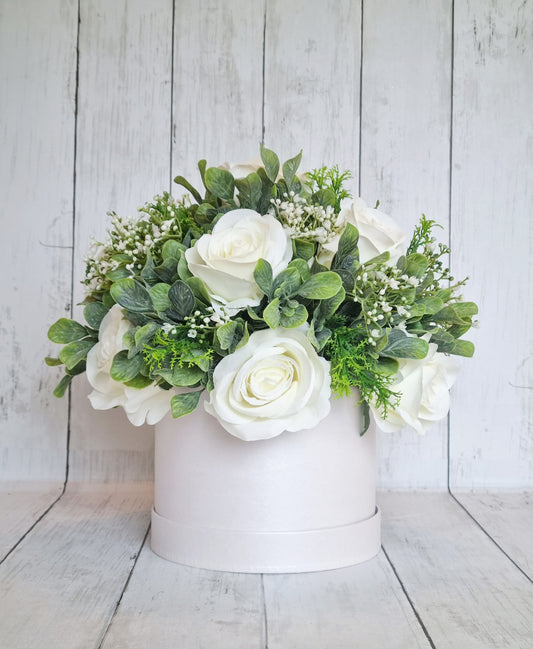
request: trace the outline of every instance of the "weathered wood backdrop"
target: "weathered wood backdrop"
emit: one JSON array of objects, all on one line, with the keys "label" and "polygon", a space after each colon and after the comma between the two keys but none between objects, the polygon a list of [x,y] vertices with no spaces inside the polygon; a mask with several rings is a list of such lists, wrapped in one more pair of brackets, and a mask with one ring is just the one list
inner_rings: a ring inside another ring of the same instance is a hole
[{"label": "weathered wood backdrop", "polygon": [[533,382],[531,269],[533,182],[533,0],[524,0],[213,0],[1,0],[0,5],[0,175],[1,191],[0,322],[2,362],[0,366],[1,432],[0,477],[6,479],[63,480],[67,468],[71,480],[147,480],[152,476],[152,429],[132,429],[121,412],[91,411],[84,379],[77,382],[68,401],[51,396],[60,373],[43,365],[42,358],[57,351],[46,339],[47,327],[59,317],[79,314],[80,280],[90,234],[104,237],[108,208],[127,215],[156,193],[171,186],[171,178],[179,172],[194,176],[197,158],[206,157],[210,165],[256,157],[260,140],[287,158],[303,147],[305,167],[336,162],[355,171],[354,191],[385,209],[409,230],[423,212],[443,225],[442,238],[453,246],[451,266],[456,277],[471,276],[466,296],[480,303],[480,327],[472,336],[478,348],[474,360],[465,362],[455,389],[450,419],[421,439],[412,431],[380,436],[379,482],[386,487],[446,487],[449,478],[451,488],[526,487],[533,481],[531,410]]}]

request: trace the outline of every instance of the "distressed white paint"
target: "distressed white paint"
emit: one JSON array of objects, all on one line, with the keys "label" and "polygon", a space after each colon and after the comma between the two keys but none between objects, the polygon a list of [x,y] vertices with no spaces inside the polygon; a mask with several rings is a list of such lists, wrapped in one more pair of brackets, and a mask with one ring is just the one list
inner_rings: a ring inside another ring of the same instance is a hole
[{"label": "distressed white paint", "polygon": [[46,511],[57,499],[62,492],[63,484],[58,482],[51,482],[41,483],[33,481],[21,481],[14,483],[2,482],[0,494],[0,519],[1,523],[0,532],[0,562],[16,544],[26,532]]},{"label": "distressed white paint", "polygon": [[315,647],[334,647],[338,649],[351,649],[355,647],[403,647],[411,649],[429,649],[430,645],[385,557],[382,553],[375,559],[353,567],[323,572],[297,575],[264,576],[265,604],[267,612],[269,649],[309,649]]},{"label": "distressed white paint", "polygon": [[44,366],[44,355],[57,355],[58,347],[46,339],[47,328],[57,319],[68,314],[70,306],[70,290],[72,222],[72,184],[74,141],[74,102],[76,59],[76,31],[77,9],[74,0],[47,0],[19,3],[4,1],[0,3],[0,215],[1,228],[0,281],[2,297],[0,304],[0,479],[64,480],[65,471],[67,418],[67,402],[54,399],[52,392],[61,375],[58,369]]},{"label": "distressed white paint", "polygon": [[352,188],[356,186],[358,170],[359,111],[360,26],[361,10],[359,1],[343,0],[339,1],[307,0],[268,0],[266,6],[264,107],[265,145],[275,150],[284,160],[295,155],[303,148],[303,169],[338,163],[342,169],[350,169],[355,177]]},{"label": "distressed white paint", "polygon": [[525,649],[530,646],[533,635],[533,619],[531,612],[532,583],[509,560],[447,493],[382,493],[379,499],[383,514],[383,546],[436,647],[443,649],[464,647],[470,649],[499,649],[506,647]]},{"label": "distressed white paint", "polygon": [[264,620],[261,581],[261,576],[208,571],[182,566],[168,562],[154,554],[147,543],[143,549],[127,589],[102,645],[102,649],[145,649],[150,646],[162,649],[174,647],[232,649],[260,649],[264,647]]},{"label": "distressed white paint", "polygon": [[[232,0],[228,2],[214,2],[207,0],[181,0],[175,3],[174,108],[173,116],[172,165],[173,176],[183,175],[204,192],[196,166],[199,159],[207,159],[207,166],[216,166],[226,161],[236,162],[258,157],[261,138],[263,27],[264,0]],[[179,197],[185,190],[174,185],[173,194]]]},{"label": "distressed white paint", "polygon": [[[169,184],[170,173],[192,174],[197,158],[205,154],[210,164],[256,156],[264,112],[265,142],[285,158],[304,148],[304,166],[336,161],[358,173],[361,6],[359,2],[312,2],[271,0],[175,3],[174,80],[172,76],[172,2],[81,0],[76,186],[75,302],[82,298],[79,281],[90,234],[103,237],[109,208],[125,214]],[[532,96],[531,3],[455,0],[451,239],[453,272],[473,277],[466,295],[481,302],[481,328],[473,336],[479,346],[475,359],[465,362],[453,398],[451,421],[452,485],[460,487],[529,486],[533,477],[531,434],[531,288],[531,186]],[[77,7],[71,0],[49,0],[17,6],[4,0],[1,5],[1,178],[3,193],[1,273],[3,294],[1,323],[2,447],[0,462],[1,479],[63,479],[67,437],[67,402],[50,396],[60,371],[41,365],[41,357],[58,350],[44,338],[49,324],[68,312],[70,299]],[[410,227],[421,212],[446,223],[450,169],[448,142],[451,126],[451,0],[434,3],[406,0],[364,4],[361,191]],[[70,466],[74,479],[111,480],[150,479],[152,463],[152,431],[132,428],[121,412],[93,412],[86,400],[88,386],[81,378],[74,389]],[[446,483],[445,423],[421,439],[411,432],[381,437],[380,481],[385,486],[443,487]],[[171,141],[171,107],[175,116]],[[265,31],[263,85],[263,27]]]},{"label": "distressed white paint", "polygon": [[[365,3],[363,34],[361,169],[361,196],[371,205],[380,200],[380,209],[392,216],[404,229],[409,238],[422,213],[446,227],[437,233],[441,241],[448,243],[447,226],[449,209],[449,159],[451,68],[451,1],[428,3],[422,0],[389,0],[381,3]],[[392,434],[382,434],[378,441],[378,482],[384,487],[400,486],[413,488],[445,486],[447,477],[447,426],[444,420],[422,438],[411,429]]]},{"label": "distressed white paint", "polygon": [[70,486],[67,492],[0,567],[0,594],[2,613],[0,617],[0,635],[2,646],[11,649],[38,647],[45,649],[84,649],[97,646],[109,622],[147,530],[149,522],[149,511],[152,495],[150,486],[140,484],[134,485],[123,483],[119,485],[94,485]]},{"label": "distressed white paint", "polygon": [[531,484],[533,477],[533,358],[532,349],[533,221],[530,214],[533,201],[533,86],[531,82],[533,66],[533,2],[476,0],[456,3],[452,202],[452,271],[459,277],[471,275],[468,293],[480,301],[480,329],[473,335],[478,348],[474,362],[465,363],[458,381],[451,421],[451,481],[453,486],[467,488],[481,486],[498,488]]},{"label": "distressed white paint", "polygon": [[[155,0],[148,3],[138,0],[122,0],[110,3],[103,0],[81,0],[78,131],[76,175],[76,248],[75,278],[81,279],[84,271],[83,258],[87,252],[91,234],[101,241],[110,222],[105,212],[112,210],[122,215],[134,215],[138,207],[169,186],[170,156],[172,5],[168,0]],[[81,378],[74,387],[70,465],[72,478],[76,480],[150,480],[152,473],[153,432],[151,427],[133,428],[121,411],[95,413],[86,399],[88,388],[86,381]],[[83,298],[82,286],[76,280],[75,303]]]},{"label": "distressed white paint", "polygon": [[458,500],[493,539],[533,580],[533,495],[529,492],[471,493],[460,492],[454,494]]}]

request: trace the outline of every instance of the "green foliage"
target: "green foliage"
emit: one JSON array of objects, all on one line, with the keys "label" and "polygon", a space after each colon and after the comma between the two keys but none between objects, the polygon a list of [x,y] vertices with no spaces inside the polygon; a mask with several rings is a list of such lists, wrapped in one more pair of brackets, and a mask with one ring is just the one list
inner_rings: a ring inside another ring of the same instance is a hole
[{"label": "green foliage", "polygon": [[325,355],[331,362],[331,369],[332,391],[339,397],[348,396],[353,388],[360,390],[361,402],[371,402],[383,410],[385,417],[389,408],[393,408],[398,404],[400,395],[390,389],[393,379],[390,375],[382,370],[380,365],[371,354],[372,350],[362,330],[341,325],[334,329],[325,347]]},{"label": "green foliage", "polygon": [[336,212],[339,211],[342,200],[352,197],[350,193],[344,186],[344,183],[353,177],[351,172],[347,170],[340,173],[338,165],[329,168],[325,166],[315,169],[306,174],[306,179],[310,186],[311,190],[318,201],[320,193],[327,190],[331,191],[334,198],[333,203]]},{"label": "green foliage", "polygon": [[171,412],[174,419],[189,414],[195,410],[199,402],[202,391],[196,391],[173,396],[171,400]]}]

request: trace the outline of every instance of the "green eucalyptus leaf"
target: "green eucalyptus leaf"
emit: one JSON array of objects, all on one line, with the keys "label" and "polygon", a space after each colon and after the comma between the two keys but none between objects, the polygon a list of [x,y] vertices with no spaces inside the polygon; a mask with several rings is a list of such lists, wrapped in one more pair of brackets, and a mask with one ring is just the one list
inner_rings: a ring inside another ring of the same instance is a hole
[{"label": "green eucalyptus leaf", "polygon": [[162,259],[165,260],[169,258],[173,258],[177,261],[179,259],[181,251],[187,249],[180,243],[174,239],[168,239],[164,244],[161,251]]},{"label": "green eucalyptus leaf", "polygon": [[103,303],[99,302],[89,302],[84,308],[84,317],[87,322],[92,329],[98,330],[103,319],[107,314],[109,310]]},{"label": "green eucalyptus leaf", "polygon": [[54,396],[60,398],[64,395],[72,380],[72,376],[66,375],[62,377],[62,378],[57,386],[53,392]]},{"label": "green eucalyptus leaf", "polygon": [[339,240],[337,251],[332,263],[332,268],[347,268],[343,264],[344,260],[349,257],[351,260],[358,261],[359,257],[358,249],[359,233],[356,227],[352,224],[348,222]]},{"label": "green eucalyptus leaf", "polygon": [[155,267],[154,272],[157,277],[160,281],[164,283],[171,284],[174,280],[177,274],[178,259],[172,257],[168,257],[163,261],[161,265]]},{"label": "green eucalyptus leaf", "polygon": [[297,258],[292,260],[289,264],[289,268],[295,268],[298,272],[300,276],[302,283],[311,277],[311,272],[307,263],[303,258]]},{"label": "green eucalyptus leaf", "polygon": [[51,366],[58,366],[63,364],[63,362],[58,358],[49,357],[45,357],[45,361],[46,365]]},{"label": "green eucalyptus leaf", "polygon": [[87,359],[87,354],[96,343],[94,340],[78,340],[69,343],[63,347],[59,355],[59,359],[64,363],[67,369],[72,369],[80,362]]},{"label": "green eucalyptus leaf", "polygon": [[175,183],[184,187],[189,191],[194,198],[199,205],[202,201],[202,198],[199,192],[182,176],[177,176],[173,179]]},{"label": "green eucalyptus leaf", "polygon": [[208,190],[215,196],[224,200],[228,200],[233,199],[235,187],[235,181],[233,176],[229,171],[210,166],[205,173],[205,183]]},{"label": "green eucalyptus leaf", "polygon": [[148,251],[146,261],[144,266],[140,274],[143,279],[148,283],[152,283],[158,281],[158,276],[155,270],[155,265],[150,251]]},{"label": "green eucalyptus leaf", "polygon": [[72,368],[67,368],[66,370],[66,374],[73,377],[74,376],[84,373],[86,370],[86,362],[87,361],[83,360],[78,363]]},{"label": "green eucalyptus leaf", "polygon": [[313,257],[315,253],[316,245],[314,242],[309,241],[302,239],[292,239],[293,251],[293,256],[297,259],[301,259],[307,261]]},{"label": "green eucalyptus leaf", "polygon": [[360,436],[363,436],[367,431],[370,425],[370,411],[369,406],[367,402],[363,400],[360,404],[358,404],[361,409],[363,424],[362,430],[360,432]]},{"label": "green eucalyptus leaf", "polygon": [[273,283],[274,295],[276,297],[282,297],[280,296],[290,297],[296,293],[302,284],[302,281],[299,270],[293,266],[288,266],[276,276]]},{"label": "green eucalyptus leaf", "polygon": [[186,259],[185,254],[181,254],[178,263],[177,267],[179,278],[183,281],[187,281],[192,275],[189,269]]},{"label": "green eucalyptus leaf", "polygon": [[109,291],[106,291],[106,292],[102,294],[102,303],[109,309],[113,308],[111,307],[116,303],[115,301],[112,297]]},{"label": "green eucalyptus leaf", "polygon": [[259,259],[256,264],[254,271],[254,280],[261,291],[266,295],[270,297],[273,290],[273,275],[272,268],[269,262],[263,259]]},{"label": "green eucalyptus leaf", "polygon": [[130,278],[122,279],[112,285],[110,291],[113,298],[118,304],[129,311],[136,313],[142,313],[152,311],[154,307],[148,290],[139,282]]},{"label": "green eucalyptus leaf", "polygon": [[150,296],[152,300],[153,304],[155,308],[158,312],[162,312],[171,306],[170,301],[168,297],[168,293],[170,289],[170,285],[165,283],[158,283],[149,289]]},{"label": "green eucalyptus leaf", "polygon": [[397,358],[406,358],[421,359],[425,358],[428,352],[429,348],[428,342],[421,338],[409,336],[399,329],[392,329],[388,335],[388,341],[386,345],[381,351],[382,356]]},{"label": "green eucalyptus leaf", "polygon": [[289,190],[291,189],[295,178],[296,172],[301,162],[302,156],[302,151],[300,151],[298,155],[286,161],[282,166],[283,176]]},{"label": "green eucalyptus leaf", "polygon": [[203,391],[198,391],[175,395],[171,398],[171,412],[173,418],[178,418],[194,411],[198,405],[202,392]]},{"label": "green eucalyptus leaf", "polygon": [[111,377],[116,381],[123,382],[133,380],[139,373],[143,365],[143,359],[142,355],[138,354],[128,359],[128,354],[127,350],[122,350],[114,356],[111,367],[110,372]]},{"label": "green eucalyptus leaf", "polygon": [[229,351],[231,353],[235,350],[243,335],[244,328],[242,322],[236,321],[231,321],[217,328],[216,333],[221,349],[225,351]]},{"label": "green eucalyptus leaf", "polygon": [[262,194],[262,183],[258,174],[254,172],[248,175],[245,179],[236,179],[235,183],[239,192],[239,200],[242,208],[256,209],[261,198]]},{"label": "green eucalyptus leaf", "polygon": [[342,286],[337,293],[331,297],[320,301],[315,310],[313,316],[314,323],[323,323],[334,315],[339,307],[343,302],[347,294]]},{"label": "green eucalyptus leaf", "polygon": [[264,310],[263,314],[263,318],[270,329],[276,329],[280,324],[280,302],[279,298],[275,298],[272,302],[270,302]]},{"label": "green eucalyptus leaf", "polygon": [[187,285],[191,288],[196,299],[208,306],[211,302],[209,294],[206,287],[204,283],[200,278],[192,276],[186,280]]},{"label": "green eucalyptus leaf", "polygon": [[195,298],[192,290],[184,281],[178,280],[169,288],[168,296],[173,310],[182,319],[191,315],[194,310],[195,304]]},{"label": "green eucalyptus leaf", "polygon": [[319,273],[314,275],[301,285],[298,291],[298,295],[310,299],[317,300],[321,300],[330,298],[337,294],[342,287],[342,281],[340,277],[337,273],[330,271]]},{"label": "green eucalyptus leaf", "polygon": [[405,273],[410,276],[421,278],[426,271],[429,263],[427,258],[423,255],[419,253],[414,253],[407,256],[406,259]]},{"label": "green eucalyptus leaf", "polygon": [[150,322],[145,325],[139,328],[135,331],[134,336],[135,347],[137,351],[141,351],[144,345],[146,345],[153,337],[160,327],[156,322]]},{"label": "green eucalyptus leaf", "polygon": [[393,376],[398,372],[399,368],[399,363],[396,359],[392,358],[384,357],[380,357],[376,362],[376,370],[381,374],[388,376]]},{"label": "green eucalyptus leaf", "polygon": [[326,189],[321,189],[314,193],[312,196],[313,201],[325,208],[329,206],[334,207],[336,203],[336,196],[334,191],[329,188],[324,188]]},{"label": "green eucalyptus leaf", "polygon": [[287,309],[281,306],[280,313],[280,325],[285,328],[292,328],[299,327],[307,321],[308,313],[304,305],[299,304],[295,308]]},{"label": "green eucalyptus leaf", "polygon": [[154,371],[155,374],[160,376],[171,385],[178,387],[188,387],[196,385],[201,380],[204,375],[204,371],[196,365],[188,367],[175,365],[173,369],[168,369],[164,368]]},{"label": "green eucalyptus leaf", "polygon": [[153,383],[153,378],[147,377],[142,374],[138,374],[135,378],[124,382],[127,387],[138,389],[142,389],[149,386]]},{"label": "green eucalyptus leaf", "polygon": [[61,344],[64,344],[79,340],[89,334],[86,327],[73,320],[65,318],[61,318],[48,329],[48,338],[53,342]]},{"label": "green eucalyptus leaf", "polygon": [[425,313],[431,315],[436,313],[443,308],[443,301],[438,297],[431,296],[433,297],[426,297],[419,300],[414,304],[419,304],[423,305],[425,309]]},{"label": "green eucalyptus leaf", "polygon": [[279,171],[280,166],[280,162],[277,154],[273,151],[268,149],[261,144],[260,149],[260,154],[265,168],[266,174],[268,178],[272,183],[276,182]]},{"label": "green eucalyptus leaf", "polygon": [[127,269],[123,266],[120,266],[115,269],[109,271],[105,274],[106,278],[110,280],[111,282],[115,282],[121,279],[130,277],[134,274],[132,271]]},{"label": "green eucalyptus leaf", "polygon": [[476,304],[472,302],[456,302],[445,307],[433,315],[433,320],[437,322],[444,321],[459,324],[471,324],[471,318],[478,313],[478,308]]}]

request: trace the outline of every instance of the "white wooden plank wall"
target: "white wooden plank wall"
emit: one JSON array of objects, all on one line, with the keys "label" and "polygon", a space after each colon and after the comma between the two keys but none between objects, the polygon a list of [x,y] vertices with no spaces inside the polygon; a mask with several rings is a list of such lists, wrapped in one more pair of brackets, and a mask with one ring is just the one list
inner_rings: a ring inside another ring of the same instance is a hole
[{"label": "white wooden plank wall", "polygon": [[[372,204],[376,199],[408,228],[422,212],[442,222],[454,248],[452,263],[457,276],[472,275],[468,296],[479,301],[481,310],[477,357],[465,363],[454,397],[449,432],[451,486],[469,488],[530,486],[533,474],[531,446],[531,218],[532,2],[444,0],[434,3],[411,0],[370,2],[279,0],[215,2],[185,0],[121,1],[80,0],[79,54],[76,58],[78,6],[73,2],[54,0],[16,5],[6,0],[0,3],[2,92],[2,284],[5,298],[2,304],[2,479],[64,480],[68,433],[67,402],[50,397],[58,372],[41,365],[41,356],[58,351],[44,339],[48,325],[69,309],[72,230],[74,224],[74,303],[82,298],[79,282],[90,233],[103,237],[109,208],[125,214],[169,185],[170,175],[193,174],[197,157],[206,156],[210,164],[256,156],[260,139],[287,157],[303,146],[306,165],[339,162],[359,173],[362,193]],[[87,386],[82,379],[73,390],[69,456],[70,477],[79,480],[145,480],[151,478],[152,430],[131,428],[120,412],[93,412],[86,402]],[[448,469],[448,429],[444,423],[422,439],[410,432],[381,437],[379,472],[381,484],[388,487],[446,487]]]},{"label": "white wooden plank wall", "polygon": [[533,3],[514,0],[507,2],[477,1],[456,3],[454,84],[452,207],[451,214],[452,270],[459,277],[471,275],[470,294],[481,297],[480,328],[476,331],[477,357],[474,363],[465,363],[455,391],[455,405],[450,418],[451,483],[461,487],[509,487],[531,484],[533,473],[533,352],[532,345],[533,287],[533,221],[531,214],[533,195]]},{"label": "white wooden plank wall", "polygon": [[[91,234],[101,241],[110,222],[105,212],[112,210],[124,215],[135,214],[138,207],[158,193],[169,188],[170,158],[172,3],[167,0],[121,0],[109,3],[104,0],[82,0],[80,7],[79,70],[79,101],[77,122],[75,283],[74,292],[76,304],[84,297],[79,281],[84,271],[83,261]],[[73,389],[73,415],[71,423],[70,468],[72,479],[79,480],[149,480],[152,474],[153,433],[149,426],[136,428],[130,425],[121,409],[95,412],[87,401],[88,385],[84,378]]]},{"label": "white wooden plank wall", "polygon": [[74,0],[35,1],[0,3],[0,207],[1,238],[0,281],[2,296],[0,307],[1,364],[0,371],[0,479],[63,480],[65,475],[67,416],[67,400],[59,401],[51,394],[61,376],[57,369],[45,367],[43,359],[50,351],[46,339],[47,324],[69,313],[71,304],[72,226],[77,6]]}]

